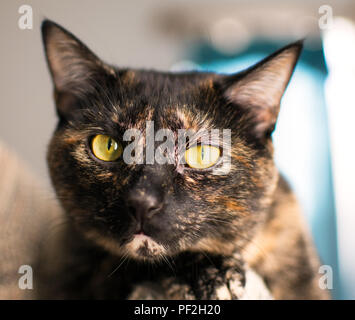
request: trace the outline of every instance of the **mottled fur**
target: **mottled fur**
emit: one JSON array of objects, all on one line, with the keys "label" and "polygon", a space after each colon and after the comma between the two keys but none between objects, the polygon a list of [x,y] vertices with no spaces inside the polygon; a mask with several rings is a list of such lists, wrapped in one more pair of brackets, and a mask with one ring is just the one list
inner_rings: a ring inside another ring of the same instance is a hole
[{"label": "mottled fur", "polygon": [[[325,298],[328,294],[318,288],[317,279],[318,261],[299,219],[295,200],[274,165],[271,133],[274,129],[281,96],[288,83],[302,46],[299,42],[284,48],[248,70],[233,76],[196,72],[174,73],[115,68],[102,62],[75,37],[54,23],[45,20],[42,29],[49,67],[53,77],[59,123],[48,148],[48,161],[51,177],[59,199],[67,215],[63,230],[43,251],[43,259],[51,260],[50,268],[41,266],[44,281],[53,274],[57,274],[56,283],[50,288],[43,285],[40,292],[43,297],[78,298],[127,298],[134,295],[134,286],[153,281],[165,298],[178,298],[217,299],[222,286],[232,279],[243,284],[245,266],[251,266],[264,278],[275,298]],[[210,170],[197,171],[178,164],[128,165],[121,160],[111,163],[100,161],[93,156],[89,146],[90,138],[97,134],[108,134],[120,142],[126,129],[136,128],[144,132],[147,120],[154,121],[155,130],[166,127],[176,134],[178,129],[232,129],[231,171],[226,175],[213,175]],[[130,206],[131,197],[145,200],[153,198],[159,205],[159,211],[144,222],[144,233],[150,237],[135,237],[137,222]],[[239,298],[234,293],[229,298]]]}]

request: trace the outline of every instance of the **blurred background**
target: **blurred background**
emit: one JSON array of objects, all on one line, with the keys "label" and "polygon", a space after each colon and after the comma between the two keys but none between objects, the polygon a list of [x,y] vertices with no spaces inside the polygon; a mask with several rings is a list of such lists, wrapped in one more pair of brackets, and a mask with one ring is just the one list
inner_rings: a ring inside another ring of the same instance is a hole
[{"label": "blurred background", "polygon": [[[332,267],[333,273],[332,294],[335,299],[355,299],[355,136],[354,132],[355,104],[355,0],[322,1],[314,0],[263,0],[241,1],[212,0],[78,1],[21,1],[7,0],[0,3],[1,67],[0,80],[1,96],[0,119],[0,138],[28,164],[48,188],[50,187],[45,158],[47,144],[56,124],[55,111],[52,99],[52,86],[44,57],[40,34],[40,23],[45,17],[54,20],[72,32],[104,60],[117,66],[177,71],[194,69],[230,73],[240,71],[281,47],[293,41],[306,37],[305,48],[290,85],[282,101],[281,112],[274,138],[277,164],[293,187],[300,201],[323,263]],[[25,4],[31,6],[33,15],[33,29],[19,29],[18,22],[21,16],[18,9]]]}]

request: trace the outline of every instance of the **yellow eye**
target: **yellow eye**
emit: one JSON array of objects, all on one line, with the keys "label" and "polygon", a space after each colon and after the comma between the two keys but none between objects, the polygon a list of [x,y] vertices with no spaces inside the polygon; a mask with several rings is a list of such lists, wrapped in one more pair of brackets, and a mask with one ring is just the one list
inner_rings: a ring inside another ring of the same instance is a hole
[{"label": "yellow eye", "polygon": [[217,163],[218,160],[220,156],[220,149],[217,147],[206,145],[199,145],[192,147],[185,151],[185,160],[189,167],[196,169],[205,169],[210,167]]},{"label": "yellow eye", "polygon": [[121,144],[116,141],[111,137],[106,135],[96,135],[92,140],[91,145],[92,151],[95,156],[99,159],[105,161],[114,161],[118,159],[122,154],[123,150]]}]

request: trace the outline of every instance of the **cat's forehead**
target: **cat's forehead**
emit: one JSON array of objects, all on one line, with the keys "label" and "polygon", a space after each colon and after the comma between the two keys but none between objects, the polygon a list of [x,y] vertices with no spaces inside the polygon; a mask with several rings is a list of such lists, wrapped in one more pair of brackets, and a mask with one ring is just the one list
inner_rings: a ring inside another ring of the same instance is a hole
[{"label": "cat's forehead", "polygon": [[178,73],[128,69],[122,72],[118,72],[117,77],[117,86],[124,98],[135,101],[146,101],[156,108],[159,107],[169,106],[173,103],[187,103],[192,101],[196,101],[200,98],[202,93],[210,92],[210,94],[214,92],[214,82],[219,76],[213,73],[201,72],[184,72]]},{"label": "cat's forehead", "polygon": [[[203,109],[207,110],[215,95],[214,80],[218,75],[207,73],[194,72],[182,73],[175,73],[135,70],[127,70],[118,77],[118,84],[123,92],[119,108],[114,109],[111,117],[114,122],[118,122],[125,121],[135,127],[139,127],[147,121],[154,121],[158,127],[165,128],[189,128],[196,127],[197,123],[202,121],[206,115]],[[210,101],[208,101],[208,97],[211,97]]]},{"label": "cat's forehead", "polygon": [[196,86],[211,84],[211,80],[218,78],[217,74],[209,72],[194,71],[184,72],[168,72],[151,70],[135,69],[126,69],[117,71],[119,81],[122,80],[125,84],[129,85],[133,85],[138,84],[144,86],[148,89],[154,90],[169,89],[192,89]]}]

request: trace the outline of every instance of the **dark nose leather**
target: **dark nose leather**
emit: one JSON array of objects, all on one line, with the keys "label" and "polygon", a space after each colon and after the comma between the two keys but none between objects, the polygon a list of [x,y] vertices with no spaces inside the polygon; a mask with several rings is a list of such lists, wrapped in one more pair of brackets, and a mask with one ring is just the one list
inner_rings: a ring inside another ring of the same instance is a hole
[{"label": "dark nose leather", "polygon": [[142,227],[144,222],[152,218],[156,214],[161,211],[163,205],[162,201],[160,201],[158,197],[152,194],[149,194],[143,191],[136,191],[128,196],[127,203],[129,211],[134,215],[137,220],[140,224],[140,227]]}]

